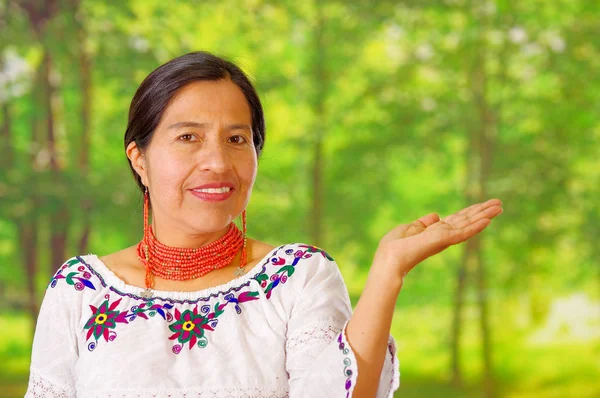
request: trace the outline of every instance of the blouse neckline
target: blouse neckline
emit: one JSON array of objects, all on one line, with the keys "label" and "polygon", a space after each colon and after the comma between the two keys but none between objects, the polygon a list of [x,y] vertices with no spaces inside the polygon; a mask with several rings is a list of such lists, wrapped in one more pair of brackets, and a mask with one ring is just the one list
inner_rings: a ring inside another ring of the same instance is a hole
[{"label": "blouse neckline", "polygon": [[[255,264],[252,268],[242,275],[233,279],[228,282],[199,290],[191,291],[182,291],[160,290],[152,289],[152,299],[163,298],[161,299],[190,300],[206,299],[227,293],[233,290],[237,291],[244,286],[248,285],[252,279],[265,270],[270,258],[282,248],[286,245],[282,245],[271,250]],[[110,287],[129,296],[139,299],[145,300],[140,294],[145,288],[128,284],[117,276],[105,263],[101,261],[97,255],[93,253],[77,257],[92,270],[99,278],[104,287]]]}]

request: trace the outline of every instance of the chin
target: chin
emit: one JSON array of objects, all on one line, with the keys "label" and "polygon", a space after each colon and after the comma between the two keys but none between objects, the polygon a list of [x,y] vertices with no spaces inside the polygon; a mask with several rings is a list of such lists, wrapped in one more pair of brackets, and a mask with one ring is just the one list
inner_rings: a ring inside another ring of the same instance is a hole
[{"label": "chin", "polygon": [[192,230],[197,234],[204,234],[217,232],[227,228],[233,219],[224,217],[222,218],[208,219],[204,218],[190,224],[188,223],[193,220],[186,220],[191,230]]}]

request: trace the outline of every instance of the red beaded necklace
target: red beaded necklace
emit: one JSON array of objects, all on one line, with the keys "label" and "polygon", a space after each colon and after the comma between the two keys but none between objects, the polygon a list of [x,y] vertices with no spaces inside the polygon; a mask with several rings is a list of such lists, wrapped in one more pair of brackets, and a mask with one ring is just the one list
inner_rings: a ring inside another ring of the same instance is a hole
[{"label": "red beaded necklace", "polygon": [[222,268],[230,264],[240,249],[242,249],[240,263],[236,271],[236,275],[245,267],[247,258],[246,247],[246,211],[242,212],[243,232],[232,221],[226,234],[217,240],[199,248],[181,248],[167,246],[156,240],[151,227],[148,223],[149,194],[147,188],[144,194],[144,237],[137,247],[138,258],[142,261],[146,270],[145,280],[146,290],[142,296],[151,297],[150,289],[154,287],[153,274],[164,279],[183,281],[198,278],[214,270]]}]

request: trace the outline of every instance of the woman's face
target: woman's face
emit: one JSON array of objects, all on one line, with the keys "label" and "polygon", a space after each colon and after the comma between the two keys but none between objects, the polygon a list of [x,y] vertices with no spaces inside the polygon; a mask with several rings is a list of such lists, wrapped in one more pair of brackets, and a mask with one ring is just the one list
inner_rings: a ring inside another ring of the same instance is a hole
[{"label": "woman's face", "polygon": [[229,80],[203,81],[191,83],[180,90],[168,105],[145,153],[140,153],[135,144],[131,143],[127,149],[127,154],[136,170],[149,190],[153,216],[154,231],[158,239],[165,244],[182,247],[194,245],[193,238],[212,234],[218,236],[244,210],[249,200],[257,172],[257,157],[252,137],[252,127],[251,111],[246,99],[240,88]]}]

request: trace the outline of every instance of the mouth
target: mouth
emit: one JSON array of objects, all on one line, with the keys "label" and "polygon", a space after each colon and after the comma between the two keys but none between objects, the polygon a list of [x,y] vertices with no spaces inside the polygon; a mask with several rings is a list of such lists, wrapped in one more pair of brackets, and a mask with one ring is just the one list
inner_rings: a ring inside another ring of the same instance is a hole
[{"label": "mouth", "polygon": [[195,192],[210,193],[225,193],[229,192],[233,190],[233,188],[229,187],[223,187],[219,188],[196,188],[191,190]]},{"label": "mouth", "polygon": [[210,188],[194,188],[189,191],[196,197],[202,200],[210,202],[217,202],[226,200],[233,194],[234,190],[232,187],[228,187]]}]

